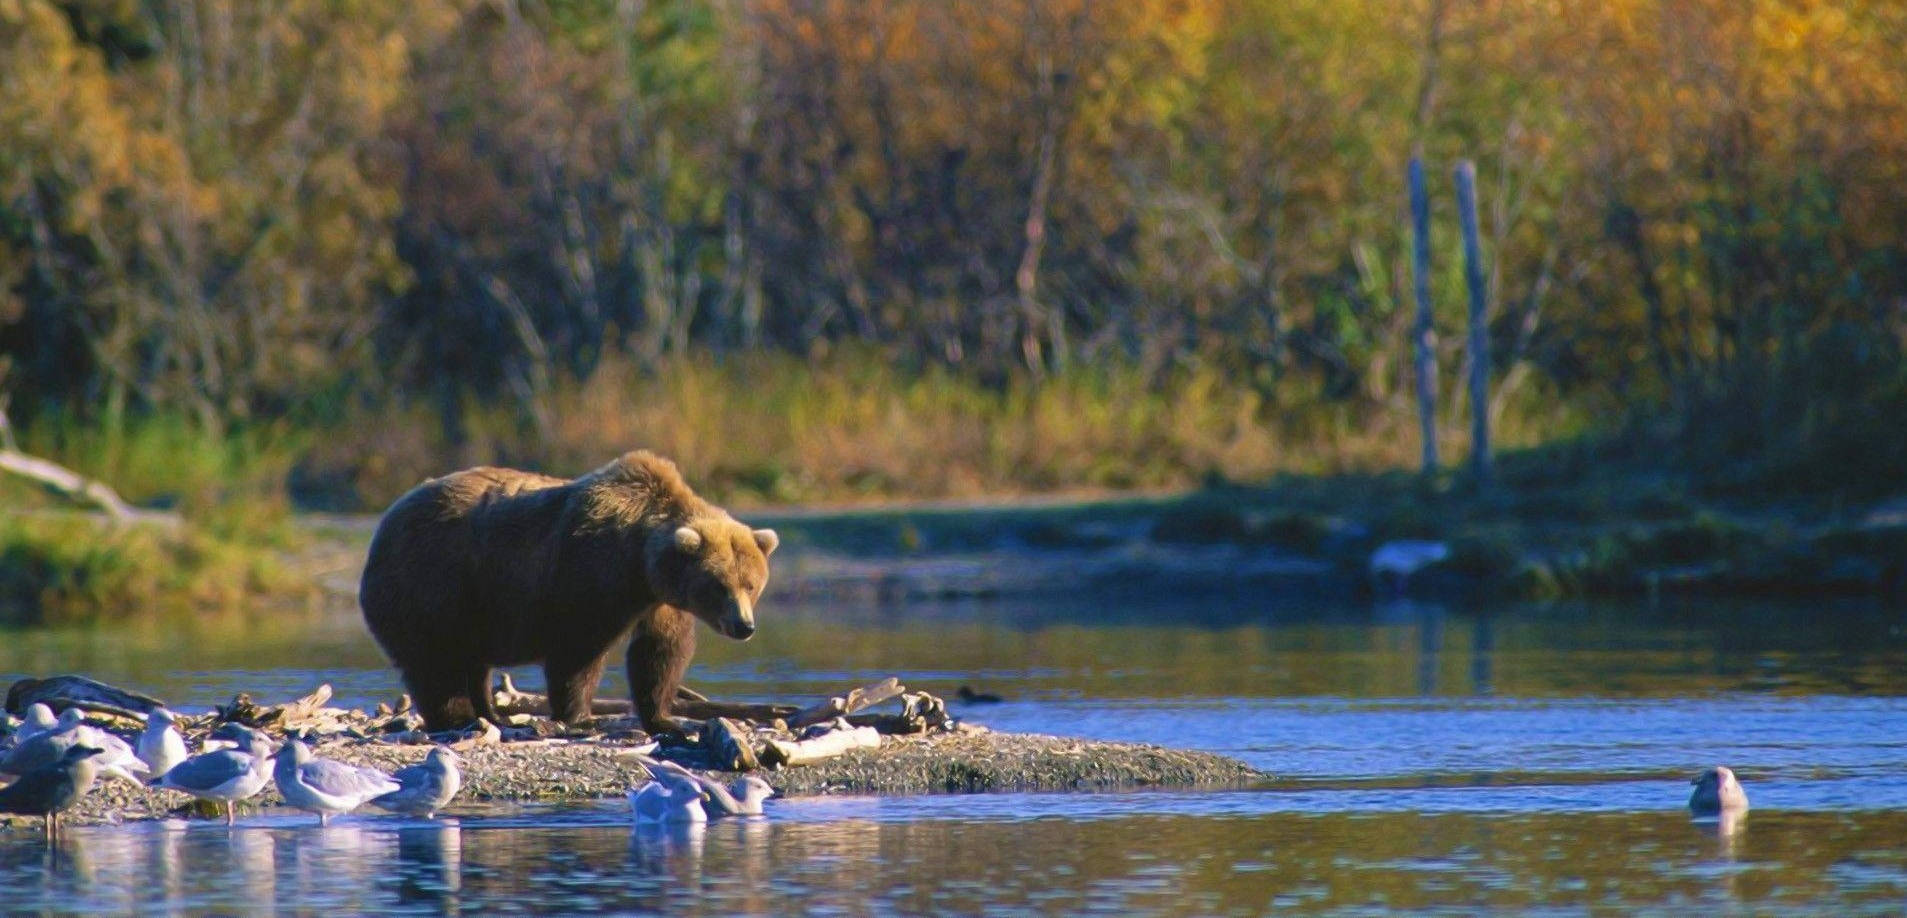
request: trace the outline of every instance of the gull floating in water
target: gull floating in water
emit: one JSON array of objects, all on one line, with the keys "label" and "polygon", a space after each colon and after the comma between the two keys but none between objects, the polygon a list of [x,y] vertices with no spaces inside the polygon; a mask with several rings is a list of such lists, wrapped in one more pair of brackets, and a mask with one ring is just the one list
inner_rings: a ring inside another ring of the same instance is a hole
[{"label": "gull floating in water", "polygon": [[398,770],[392,777],[401,785],[401,789],[377,797],[369,801],[372,805],[388,811],[434,818],[434,813],[448,804],[461,788],[462,780],[457,757],[449,748],[441,745],[432,748],[423,763]]},{"label": "gull floating in water", "polygon": [[666,785],[662,781],[652,780],[626,793],[637,824],[679,823],[705,823],[709,818],[703,804],[708,796],[695,781],[673,781]]},{"label": "gull floating in water", "polygon": [[743,815],[762,815],[764,801],[774,796],[774,790],[766,781],[754,776],[744,776],[728,787],[676,763],[644,758],[640,760],[654,780],[672,794],[699,795],[705,815],[711,819]]},{"label": "gull floating in water", "polygon": [[1450,558],[1449,546],[1442,542],[1422,540],[1398,540],[1383,544],[1373,552],[1369,562],[1369,570],[1372,577],[1381,586],[1389,587],[1394,593],[1402,594],[1410,577],[1422,569]]},{"label": "gull floating in water", "polygon": [[267,766],[271,750],[268,742],[260,736],[243,736],[240,749],[218,749],[191,757],[173,767],[161,780],[158,786],[186,793],[199,799],[223,803],[228,826],[235,822],[235,801],[249,798],[257,794],[272,778]]},{"label": "gull floating in water", "polygon": [[1715,766],[1704,771],[1690,782],[1696,786],[1687,805],[1694,815],[1716,815],[1725,812],[1739,812],[1749,808],[1748,798],[1732,770],[1725,766]]},{"label": "gull floating in water", "polygon": [[188,757],[184,741],[176,726],[176,718],[167,708],[161,707],[152,710],[148,716],[147,727],[138,739],[135,749],[137,756],[149,769],[150,779],[156,781]]},{"label": "gull floating in water", "polygon": [[0,812],[23,815],[38,815],[44,817],[46,838],[50,843],[58,834],[58,814],[69,808],[88,792],[95,782],[99,770],[95,758],[103,751],[94,747],[76,745],[64,749],[60,759],[51,764],[30,770],[14,783],[0,789]]},{"label": "gull floating in water", "polygon": [[19,775],[61,762],[69,749],[82,745],[101,750],[100,754],[91,760],[100,773],[136,784],[143,784],[142,776],[148,768],[124,740],[104,730],[83,723],[83,714],[78,708],[68,708],[63,712],[53,728],[37,734],[16,746],[0,759],[0,774]]},{"label": "gull floating in water", "polygon": [[377,797],[402,790],[402,786],[389,775],[377,770],[314,757],[309,747],[301,741],[290,738],[274,755],[274,781],[289,805],[317,814],[323,827],[332,815],[347,813]]}]

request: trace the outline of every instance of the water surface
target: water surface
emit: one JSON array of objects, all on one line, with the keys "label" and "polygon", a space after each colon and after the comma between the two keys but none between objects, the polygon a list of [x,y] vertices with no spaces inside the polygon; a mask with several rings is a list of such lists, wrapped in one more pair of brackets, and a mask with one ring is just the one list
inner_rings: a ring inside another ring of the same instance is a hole
[{"label": "water surface", "polygon": [[[1588,605],[1468,610],[1416,603],[1308,609],[1125,604],[1097,620],[1086,603],[910,603],[904,616],[882,608],[813,605],[764,610],[764,631],[745,645],[705,635],[693,684],[723,698],[801,698],[890,674],[946,695],[963,683],[1008,696],[1006,704],[955,707],[991,727],[1217,750],[1279,776],[1266,787],[1247,791],[815,798],[774,801],[769,818],[688,832],[632,832],[620,805],[466,806],[442,823],[354,815],[320,830],[311,817],[275,810],[243,820],[236,831],[202,821],[80,828],[49,852],[31,829],[0,830],[0,881],[12,910],[66,910],[439,912],[954,913],[1261,914],[1278,908],[1335,912],[1585,911],[1898,914],[1907,885],[1907,636],[1899,611],[1863,606],[1697,604],[1652,608]],[[6,634],[0,644],[0,679],[72,670],[151,691],[192,709],[244,692],[270,702],[329,681],[346,704],[389,698],[399,687],[353,618],[337,615],[256,623]],[[1683,807],[1694,770],[1718,762],[1737,767],[1756,806],[1743,821],[1692,821]]]}]

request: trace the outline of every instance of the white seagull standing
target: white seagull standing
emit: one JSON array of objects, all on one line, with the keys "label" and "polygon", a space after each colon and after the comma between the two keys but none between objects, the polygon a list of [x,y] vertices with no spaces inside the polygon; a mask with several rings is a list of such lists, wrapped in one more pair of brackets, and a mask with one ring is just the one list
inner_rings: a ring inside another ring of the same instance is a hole
[{"label": "white seagull standing", "polygon": [[347,813],[377,797],[402,790],[402,786],[389,775],[377,770],[314,757],[307,745],[297,739],[289,739],[274,755],[274,781],[289,805],[317,814],[323,827],[332,815]]},{"label": "white seagull standing", "polygon": [[399,769],[393,776],[402,788],[369,800],[372,805],[388,811],[434,818],[434,813],[445,806],[460,791],[462,779],[456,754],[446,746],[432,747],[423,763]]},{"label": "white seagull standing", "polygon": [[260,737],[245,737],[243,749],[218,749],[189,758],[170,769],[160,781],[159,787],[180,791],[200,799],[223,803],[228,826],[235,822],[235,801],[249,798],[261,791],[271,778],[268,768],[270,749],[268,743]]},{"label": "white seagull standing", "polygon": [[148,768],[151,780],[157,780],[188,758],[185,742],[176,726],[176,716],[163,706],[152,710],[148,716],[147,727],[137,740],[135,751]]}]

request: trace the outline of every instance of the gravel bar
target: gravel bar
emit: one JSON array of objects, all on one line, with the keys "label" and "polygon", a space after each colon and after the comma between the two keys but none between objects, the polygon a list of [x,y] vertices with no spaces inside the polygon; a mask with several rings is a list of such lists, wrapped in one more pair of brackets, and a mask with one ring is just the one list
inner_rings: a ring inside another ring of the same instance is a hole
[{"label": "gravel bar", "polygon": [[[879,748],[855,750],[823,762],[786,769],[755,772],[784,795],[863,794],[1093,790],[1147,787],[1194,788],[1237,788],[1268,781],[1272,777],[1225,756],[1139,744],[1100,742],[1041,735],[962,731],[907,737],[886,737]],[[479,801],[563,802],[615,797],[645,778],[629,747],[609,741],[534,741],[480,745],[460,752],[466,782],[462,793],[446,812],[455,815],[459,803]],[[159,819],[191,812],[215,819],[209,804],[198,810],[184,793],[133,786],[122,781],[103,780],[63,819],[71,825]],[[391,770],[421,761],[428,746],[341,742],[325,744],[317,751],[324,757]],[[239,805],[242,811],[282,805],[282,797],[269,786],[263,793]],[[0,816],[0,826],[38,833],[39,818]]]}]

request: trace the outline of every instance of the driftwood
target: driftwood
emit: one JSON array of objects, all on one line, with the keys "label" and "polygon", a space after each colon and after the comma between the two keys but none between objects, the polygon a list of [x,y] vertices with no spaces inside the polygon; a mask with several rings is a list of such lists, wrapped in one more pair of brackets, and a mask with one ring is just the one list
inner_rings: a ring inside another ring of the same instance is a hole
[{"label": "driftwood", "polygon": [[833,697],[796,713],[788,721],[789,727],[796,729],[854,714],[902,694],[905,690],[896,677],[889,677],[884,680],[854,689],[845,696]]},{"label": "driftwood", "polygon": [[[767,721],[790,716],[800,709],[793,705],[714,702],[691,690],[679,689],[671,709],[672,716],[700,720],[722,717]],[[492,702],[499,714],[506,717],[523,714],[545,717],[551,716],[551,709],[547,695],[517,690],[509,673],[502,673],[499,688],[494,692]],[[590,711],[591,716],[628,716],[634,714],[634,706],[628,699],[592,699]]]},{"label": "driftwood", "polygon": [[794,741],[771,739],[766,742],[766,749],[762,757],[766,763],[788,767],[810,764],[838,756],[853,749],[879,747],[882,735],[873,727],[855,727],[843,723],[839,727],[810,738]]},{"label": "driftwood", "polygon": [[902,694],[903,708],[902,713],[860,714],[850,715],[845,718],[850,725],[871,727],[885,735],[911,735],[937,730],[944,731],[953,729],[954,721],[947,711],[943,700],[926,692]]},{"label": "driftwood", "polygon": [[356,713],[326,706],[333,693],[330,684],[322,684],[311,693],[284,705],[263,706],[256,704],[247,693],[239,693],[227,704],[217,708],[218,719],[260,729],[268,728],[285,733],[326,733],[341,732],[348,727],[346,721]]},{"label": "driftwood", "polygon": [[719,718],[731,718],[753,721],[768,722],[789,717],[800,710],[798,706],[787,704],[702,701],[678,701],[671,706],[671,714],[677,717],[704,720]]},{"label": "driftwood", "polygon": [[132,522],[151,522],[174,526],[181,522],[176,514],[138,509],[125,502],[114,490],[101,482],[89,479],[53,462],[26,454],[10,448],[0,448],[0,471],[9,472],[38,482],[70,498],[89,503],[102,509],[115,521]]},{"label": "driftwood", "polygon": [[138,692],[123,689],[78,675],[60,675],[44,679],[24,678],[17,681],[10,687],[6,697],[6,711],[21,716],[33,703],[44,703],[56,713],[72,707],[142,722],[150,711],[164,705],[162,701]]},{"label": "driftwood", "polygon": [[471,731],[469,735],[462,739],[449,744],[450,748],[457,751],[464,751],[481,746],[492,745],[502,742],[503,738],[502,732],[499,727],[486,719],[480,718],[477,723],[478,729]]},{"label": "driftwood", "polygon": [[717,762],[724,771],[752,771],[760,767],[760,761],[744,728],[727,718],[717,717],[707,721],[702,744],[714,751]]}]

